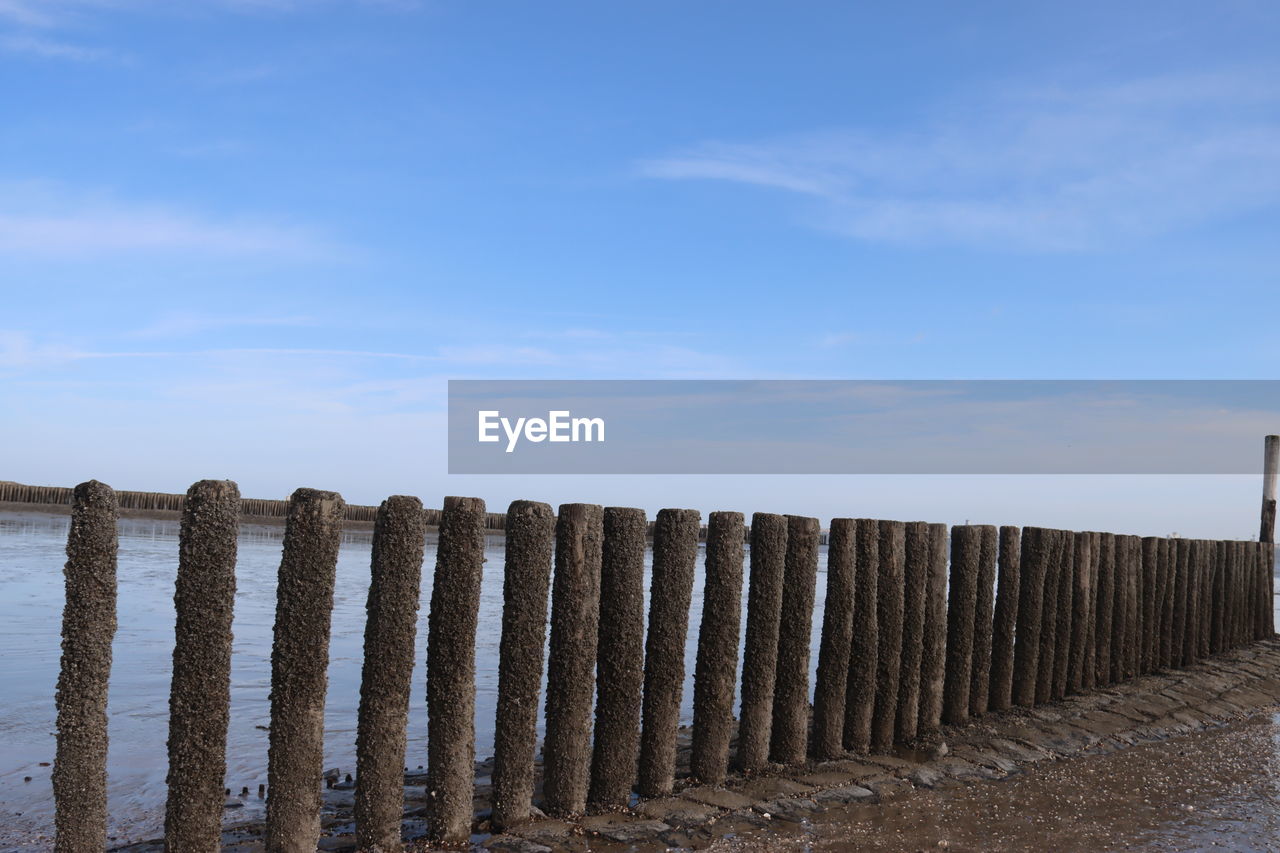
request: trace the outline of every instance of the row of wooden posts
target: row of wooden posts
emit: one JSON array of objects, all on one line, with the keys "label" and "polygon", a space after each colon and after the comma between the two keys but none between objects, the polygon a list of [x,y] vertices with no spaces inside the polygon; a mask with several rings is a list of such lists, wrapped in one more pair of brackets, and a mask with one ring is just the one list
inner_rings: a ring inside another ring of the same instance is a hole
[{"label": "row of wooden posts", "polygon": [[[1048,529],[836,518],[829,527],[825,602],[812,705],[808,672],[821,531],[816,518],[758,513],[712,512],[706,528],[705,584],[696,658],[690,776],[705,784],[719,784],[729,774],[938,741],[943,727],[1015,705],[1030,706],[1202,658],[1271,635],[1273,548],[1258,542],[1170,539]],[[529,818],[535,789],[536,737],[550,598],[541,809],[557,816],[628,806],[632,796],[659,797],[673,792],[689,610],[699,552],[700,513],[664,508],[651,527],[640,509],[515,501],[508,509],[491,820],[498,829]],[[166,845],[172,851],[216,851],[222,819],[239,492],[229,480],[193,484],[182,504],[170,721]],[[299,488],[289,502],[278,584],[272,663],[266,850],[312,852],[319,838],[326,675],[335,568],[346,505],[336,493]],[[69,538],[54,786],[59,851],[101,851],[106,843],[106,699],[115,621],[117,493],[92,480],[74,488]],[[414,496],[385,500],[376,512],[358,724],[355,821],[361,849],[400,850],[407,721],[428,513]],[[450,496],[441,510],[427,637],[428,792],[431,834],[442,842],[465,843],[472,829],[475,774],[475,647],[487,516],[482,499]],[[643,577],[650,528],[653,556],[646,632]],[[745,638],[739,621],[744,585],[747,598]]]}]

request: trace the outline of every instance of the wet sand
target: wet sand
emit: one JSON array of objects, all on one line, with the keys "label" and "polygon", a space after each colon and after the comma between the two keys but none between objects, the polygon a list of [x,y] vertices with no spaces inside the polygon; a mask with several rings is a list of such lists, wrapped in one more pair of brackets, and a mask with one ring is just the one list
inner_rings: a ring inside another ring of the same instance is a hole
[{"label": "wet sand", "polygon": [[712,843],[710,851],[818,850],[847,851],[1026,851],[1050,846],[1057,853],[1118,850],[1184,851],[1197,850],[1280,851],[1280,715],[1268,711],[1234,723],[1157,743],[1142,744],[1106,755],[1089,755],[1035,767],[1004,780],[941,791],[915,789],[883,805],[860,805],[824,812],[798,822],[772,820],[769,827],[749,830]]},{"label": "wet sand", "polygon": [[758,850],[1038,850],[1099,851],[1117,849],[1182,850],[1280,850],[1280,722],[1280,638],[1232,651],[1188,668],[1135,679],[1104,690],[1033,708],[987,714],[965,726],[943,726],[947,750],[934,754],[905,750],[791,767],[776,767],[749,777],[732,777],[722,786],[685,786],[674,797],[643,801],[627,812],[565,821],[539,821],[478,841],[489,848],[534,853],[555,850],[645,851],[671,849]]}]

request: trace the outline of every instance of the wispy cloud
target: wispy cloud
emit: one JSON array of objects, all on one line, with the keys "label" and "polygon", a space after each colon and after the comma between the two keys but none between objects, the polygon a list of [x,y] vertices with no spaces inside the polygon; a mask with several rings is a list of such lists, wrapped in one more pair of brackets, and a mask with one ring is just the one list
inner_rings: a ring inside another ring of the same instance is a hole
[{"label": "wispy cloud", "polygon": [[230,139],[217,139],[192,144],[176,146],[170,150],[176,156],[184,158],[197,160],[216,159],[238,156],[249,150],[249,146],[240,140]]},{"label": "wispy cloud", "polygon": [[63,344],[49,343],[38,341],[30,333],[13,330],[0,330],[0,369],[38,368],[52,366],[74,360],[82,354],[74,348]]},{"label": "wispy cloud", "polygon": [[[349,349],[262,347],[232,347],[179,350],[117,350],[101,348],[88,348],[65,343],[47,341],[27,331],[15,330],[0,330],[0,369],[32,371],[56,368],[75,362],[103,360],[216,361],[236,360],[262,364],[264,356],[270,361],[291,357],[314,364],[318,360],[351,365],[360,362],[394,361],[413,362],[457,362],[454,356],[443,352],[428,354]],[[304,368],[304,374],[312,368]]]},{"label": "wispy cloud", "polygon": [[440,348],[440,354],[445,360],[458,365],[470,367],[492,365],[552,365],[564,363],[563,357],[547,349],[534,347],[516,347],[499,344],[482,344],[473,346],[448,346]]},{"label": "wispy cloud", "polygon": [[283,327],[305,327],[317,325],[318,321],[313,317],[301,316],[219,315],[190,312],[174,312],[163,316],[150,324],[131,333],[129,337],[142,338],[166,338],[185,337],[210,331],[250,327],[278,328]]},{"label": "wispy cloud", "polygon": [[[147,365],[130,374],[135,378],[149,374],[186,383],[198,376],[223,376],[229,371],[266,371],[283,374],[300,384],[322,383],[327,375],[340,375],[347,381],[368,383],[371,394],[379,383],[415,382],[447,375],[471,377],[525,375],[581,378],[628,375],[644,364],[645,374],[664,378],[752,376],[752,370],[721,355],[658,342],[603,342],[590,339],[561,341],[559,346],[545,348],[493,343],[436,346],[420,351],[326,346],[332,335],[328,330],[310,335],[319,346],[309,346],[305,337],[299,346],[175,347],[174,342],[203,330],[233,326],[276,327],[287,326],[308,327],[322,325],[310,317],[274,316],[220,316],[195,314],[169,316],[142,329],[96,342],[73,340],[27,330],[0,329],[0,375],[56,372],[76,364],[132,359]],[[148,340],[166,340],[165,349],[145,349]],[[159,365],[166,363],[181,367],[180,374]]]},{"label": "wispy cloud", "polygon": [[[49,32],[73,30],[95,16],[114,13],[187,15],[199,12],[216,12],[246,14],[299,14],[327,6],[350,5],[403,13],[414,12],[425,7],[421,0],[185,0],[181,4],[160,0],[0,0],[0,26],[7,26],[11,32],[0,40],[0,53],[74,62],[118,61],[123,58],[116,52],[98,47],[83,46],[67,39],[53,39],[43,36]],[[232,76],[245,72],[232,70]]]},{"label": "wispy cloud", "polygon": [[19,254],[89,254],[154,250],[169,251],[185,250],[218,254],[247,255],[277,255],[311,258],[332,254],[303,231],[278,227],[216,223],[181,214],[152,211],[111,210],[78,212],[59,216],[0,214],[0,252]]},{"label": "wispy cloud", "polygon": [[302,12],[320,7],[346,4],[397,11],[414,12],[425,7],[423,0],[188,0],[181,4],[173,4],[160,0],[0,0],[0,19],[25,26],[53,27],[91,12],[121,12],[155,10],[179,13],[196,9],[207,9],[243,12]]},{"label": "wispy cloud", "polygon": [[40,59],[67,60],[77,62],[91,62],[118,61],[122,58],[110,51],[83,46],[47,38],[24,34],[0,37],[0,52],[35,57]]},{"label": "wispy cloud", "polygon": [[55,18],[46,4],[42,6],[27,0],[0,0],[0,20],[6,20],[12,23],[32,27],[48,27],[54,24]]},{"label": "wispy cloud", "polygon": [[863,339],[863,336],[853,332],[833,332],[822,336],[818,342],[820,347],[830,349],[841,348],[851,344],[856,343]]},{"label": "wispy cloud", "polygon": [[0,253],[16,255],[57,256],[114,253],[188,251],[211,255],[268,256],[302,260],[329,259],[345,254],[340,246],[307,227],[251,218],[217,218],[164,205],[123,202],[96,195],[86,197],[32,182],[0,184]]},{"label": "wispy cloud", "polygon": [[818,205],[820,226],[863,240],[910,244],[971,244],[1026,249],[1069,250],[1093,248],[1167,232],[1273,205],[1280,190],[1280,88],[1274,68],[1159,77],[1102,85],[1025,89],[990,94],[983,103],[954,105],[949,114],[907,133],[852,129],[746,142],[707,142],[688,151],[640,163],[641,174],[652,178],[718,180],[773,189],[808,197]]}]

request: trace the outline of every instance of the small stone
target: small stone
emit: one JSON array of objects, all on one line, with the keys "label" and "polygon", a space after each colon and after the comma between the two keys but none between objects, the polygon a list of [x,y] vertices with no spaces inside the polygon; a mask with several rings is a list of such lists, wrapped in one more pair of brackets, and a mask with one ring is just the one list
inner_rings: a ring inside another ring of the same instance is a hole
[{"label": "small stone", "polygon": [[485,842],[484,847],[491,850],[503,851],[507,853],[551,853],[552,848],[528,839],[507,835],[500,835],[492,837]]},{"label": "small stone", "polygon": [[916,769],[909,774],[908,779],[917,786],[922,788],[931,789],[935,787],[943,777],[942,773],[935,769],[923,766]]},{"label": "small stone", "polygon": [[827,805],[845,805],[853,803],[875,802],[878,798],[877,794],[868,788],[857,785],[848,785],[820,792],[814,796],[819,803]]}]

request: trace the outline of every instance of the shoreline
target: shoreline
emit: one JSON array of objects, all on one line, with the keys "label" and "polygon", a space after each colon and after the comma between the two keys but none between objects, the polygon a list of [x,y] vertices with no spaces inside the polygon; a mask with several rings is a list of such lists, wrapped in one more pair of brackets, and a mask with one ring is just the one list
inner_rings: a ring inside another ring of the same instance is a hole
[{"label": "shoreline", "polygon": [[[1219,727],[1280,706],[1280,637],[1273,637],[1186,668],[1145,676],[1093,693],[1077,695],[1055,703],[988,714],[963,727],[943,726],[943,746],[917,751],[900,749],[891,755],[860,755],[788,768],[776,767],[749,777],[734,775],[721,786],[699,786],[683,778],[671,797],[637,802],[632,808],[571,819],[540,818],[495,835],[487,825],[489,761],[477,764],[476,810],[470,849],[542,853],[553,850],[596,850],[616,853],[648,845],[700,849],[786,824],[807,825],[819,817],[858,807],[868,820],[916,790],[947,791],[1011,778],[1037,765],[1105,754]],[[322,850],[355,851],[351,807],[354,784],[343,782],[324,792]],[[403,826],[410,849],[425,849],[425,774],[420,770],[406,775],[406,809]],[[224,827],[223,850],[244,853],[261,850],[261,821]],[[154,853],[163,847],[157,840],[111,848],[120,853]],[[681,770],[687,774],[689,731],[682,728],[679,755]]]},{"label": "shoreline", "polygon": [[[66,517],[71,514],[71,506],[67,504],[5,501],[0,501],[0,511],[53,515]],[[151,508],[131,508],[121,507],[118,515],[122,519],[169,521],[180,522],[183,511]],[[242,514],[239,518],[241,525],[253,525],[283,528],[287,520],[284,516],[273,516]],[[343,519],[343,529],[373,531],[374,522],[354,519]],[[501,535],[503,531],[486,531],[487,535]],[[428,530],[435,531],[435,525],[429,525]]]}]

